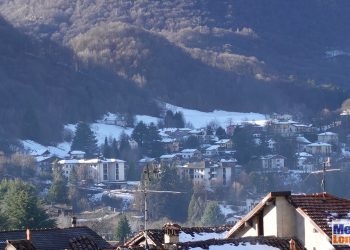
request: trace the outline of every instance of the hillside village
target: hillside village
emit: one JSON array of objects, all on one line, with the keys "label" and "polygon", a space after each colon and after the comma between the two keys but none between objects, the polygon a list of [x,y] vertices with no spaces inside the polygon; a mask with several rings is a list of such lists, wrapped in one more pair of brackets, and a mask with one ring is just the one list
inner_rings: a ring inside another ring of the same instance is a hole
[{"label": "hillside village", "polygon": [[[183,203],[183,208],[173,211],[165,206],[161,207],[150,207],[155,211],[149,215],[150,224],[158,222],[163,216],[190,226],[205,226],[203,211],[210,202],[216,203],[222,216],[220,220],[211,223],[224,223],[233,225],[237,222],[258,203],[264,195],[272,190],[291,190],[295,192],[319,192],[323,190],[321,185],[324,168],[327,180],[327,189],[341,195],[346,195],[334,184],[342,181],[341,176],[348,171],[350,160],[350,138],[347,134],[350,116],[347,111],[319,126],[299,121],[290,115],[272,114],[264,125],[251,122],[235,124],[230,121],[224,127],[212,122],[201,128],[186,127],[181,112],[168,111],[163,119],[158,124],[138,122],[129,134],[121,133],[119,140],[106,138],[102,145],[97,145],[92,131],[93,151],[85,146],[74,146],[78,132],[71,136],[73,141],[69,153],[56,147],[48,147],[38,150],[24,151],[27,155],[17,152],[16,156],[28,163],[30,167],[14,171],[2,171],[3,177],[26,179],[42,190],[41,196],[49,202],[46,208],[50,215],[58,221],[61,226],[68,226],[71,215],[76,214],[81,225],[94,225],[98,233],[108,239],[113,239],[113,219],[120,213],[127,213],[132,224],[132,230],[136,232],[142,228],[143,200],[138,196],[146,184],[152,189],[185,192],[189,194],[176,196],[167,195],[149,196],[150,201],[165,199],[165,203],[178,200]],[[115,117],[100,121],[111,126],[126,126],[124,118]],[[160,172],[154,180],[146,179],[148,170]],[[4,160],[10,166],[13,160],[4,155]],[[160,184],[167,174],[163,182],[175,182],[170,185]],[[59,192],[61,186],[69,195]],[[91,211],[91,216],[84,215],[84,211]],[[22,141],[27,146],[35,142]],[[100,223],[95,223],[96,216],[100,218]],[[104,223],[109,217],[112,224]],[[187,125],[192,121],[186,119]]]}]

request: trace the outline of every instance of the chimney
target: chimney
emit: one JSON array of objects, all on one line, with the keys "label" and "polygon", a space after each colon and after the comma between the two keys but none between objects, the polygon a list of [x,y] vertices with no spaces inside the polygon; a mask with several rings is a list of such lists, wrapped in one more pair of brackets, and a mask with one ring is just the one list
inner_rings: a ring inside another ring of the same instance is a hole
[{"label": "chimney", "polygon": [[291,239],[289,242],[290,246],[290,250],[296,250],[296,244],[295,240]]},{"label": "chimney", "polygon": [[29,228],[27,228],[26,231],[26,240],[31,241],[32,239],[32,234]]},{"label": "chimney", "polygon": [[77,218],[76,217],[72,217],[71,222],[71,227],[76,227],[77,222]]},{"label": "chimney", "polygon": [[175,244],[179,242],[179,234],[181,229],[180,225],[171,223],[167,223],[163,226],[164,234],[164,244]]}]

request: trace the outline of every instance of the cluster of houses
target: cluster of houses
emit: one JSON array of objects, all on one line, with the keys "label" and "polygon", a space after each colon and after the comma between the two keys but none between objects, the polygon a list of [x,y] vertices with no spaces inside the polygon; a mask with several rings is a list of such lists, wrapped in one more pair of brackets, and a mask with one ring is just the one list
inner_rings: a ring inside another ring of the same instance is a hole
[{"label": "cluster of houses", "polygon": [[[213,184],[226,186],[231,185],[242,169],[235,158],[234,142],[231,138],[238,125],[227,125],[226,130],[226,136],[220,139],[213,133],[209,134],[206,128],[201,129],[179,128],[167,128],[159,129],[159,133],[163,147],[167,153],[156,158],[145,157],[138,162],[138,170],[140,175],[146,164],[161,164],[176,167],[180,177],[190,179],[195,184],[204,184],[208,186]],[[292,115],[272,115],[270,121],[264,126],[250,125],[252,134],[258,145],[262,133],[268,136],[267,141],[271,153],[257,158],[259,169],[266,173],[287,171],[286,163],[288,159],[283,155],[276,154],[276,135],[295,142],[296,148],[296,153],[293,166],[288,167],[307,173],[320,169],[322,165],[328,158],[332,158],[332,163],[337,164],[342,168],[346,168],[350,163],[350,153],[343,146],[345,154],[339,154],[341,146],[337,133],[327,131],[320,133],[320,129],[308,124],[303,124],[292,120]],[[127,180],[126,171],[127,167],[124,161],[116,159],[105,159],[101,158],[85,159],[84,152],[70,152],[70,156],[60,157],[47,151],[38,153],[34,155],[37,162],[39,174],[47,172],[52,168],[52,163],[57,162],[62,168],[63,174],[68,178],[72,168],[85,169],[86,176],[92,183],[109,182],[123,182]],[[199,144],[194,148],[184,148],[184,141],[193,136]],[[317,141],[312,142],[307,139],[310,134],[317,135]],[[131,139],[132,148],[137,147],[137,143]]]},{"label": "cluster of houses", "polygon": [[[337,197],[326,192],[311,194],[293,194],[287,191],[281,192],[270,192],[249,212],[233,226],[224,225],[213,227],[183,227],[174,223],[167,223],[161,228],[144,230],[134,235],[124,242],[108,242],[87,227],[78,227],[76,217],[72,218],[72,227],[60,229],[35,229],[4,231],[0,231],[0,249],[9,249],[13,250],[20,249],[90,249],[94,250],[101,249],[116,249],[120,250],[143,249],[157,249],[161,250],[182,249],[204,249],[276,249],[289,250],[320,249],[325,250],[348,249],[350,243],[345,236],[334,237],[334,227],[332,222],[349,221],[350,207],[350,200]],[[348,227],[337,227],[337,233],[344,235],[348,234]]]},{"label": "cluster of houses", "polygon": [[[158,130],[164,148],[168,153],[156,158],[150,158],[146,157],[139,160],[138,165],[139,172],[148,164],[157,164],[165,166],[175,166],[178,174],[181,178],[186,178],[190,180],[195,184],[202,184],[208,187],[212,185],[220,185],[227,186],[231,184],[234,179],[234,176],[238,174],[240,170],[240,166],[237,165],[237,161],[234,157],[233,143],[231,139],[220,139],[213,135],[208,135],[205,129],[173,128],[166,128]],[[181,148],[182,142],[189,138],[190,136],[195,137],[199,144],[197,148]]]}]

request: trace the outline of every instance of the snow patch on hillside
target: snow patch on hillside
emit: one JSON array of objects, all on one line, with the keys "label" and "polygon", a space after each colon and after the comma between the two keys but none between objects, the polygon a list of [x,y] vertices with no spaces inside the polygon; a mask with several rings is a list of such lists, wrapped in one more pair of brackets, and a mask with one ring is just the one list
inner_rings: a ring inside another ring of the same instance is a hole
[{"label": "snow patch on hillside", "polygon": [[[124,132],[126,134],[130,136],[132,132],[133,129],[131,128],[105,124],[101,123],[91,123],[90,126],[95,135],[99,145],[103,144],[106,137],[108,138],[106,139],[114,139],[119,140],[120,135]],[[64,128],[71,130],[74,134],[76,129],[76,124],[67,124]]]},{"label": "snow patch on hillside", "polygon": [[186,122],[190,122],[195,128],[199,128],[206,127],[208,123],[213,121],[219,124],[220,126],[225,127],[230,124],[241,124],[246,122],[261,125],[265,125],[268,119],[265,115],[257,113],[251,113],[232,112],[219,110],[215,110],[211,112],[205,112],[179,107],[169,104],[165,104],[166,109],[175,112],[182,112],[184,116]]}]

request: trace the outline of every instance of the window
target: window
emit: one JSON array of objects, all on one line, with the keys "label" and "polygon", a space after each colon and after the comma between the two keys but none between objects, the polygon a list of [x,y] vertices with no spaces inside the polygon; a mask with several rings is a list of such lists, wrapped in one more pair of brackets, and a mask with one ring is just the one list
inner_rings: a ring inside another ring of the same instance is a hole
[{"label": "window", "polygon": [[118,180],[119,180],[119,167],[118,163],[116,163],[115,170],[115,179]]},{"label": "window", "polygon": [[108,166],[105,162],[103,165],[103,180],[107,180],[108,178]]}]

